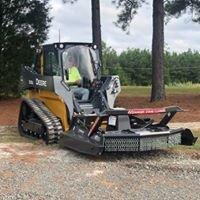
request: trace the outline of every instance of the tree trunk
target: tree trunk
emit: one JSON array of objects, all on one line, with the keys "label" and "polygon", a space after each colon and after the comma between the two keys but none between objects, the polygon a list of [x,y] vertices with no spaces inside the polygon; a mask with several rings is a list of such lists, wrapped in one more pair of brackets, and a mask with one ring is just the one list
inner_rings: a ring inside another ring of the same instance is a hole
[{"label": "tree trunk", "polygon": [[102,48],[101,41],[102,43],[101,38],[101,28],[100,11],[100,4],[99,0],[91,0],[92,10],[92,31],[93,39],[93,43],[97,45],[100,52],[100,58],[102,58]]},{"label": "tree trunk", "polygon": [[151,101],[156,101],[165,100],[166,98],[165,90],[164,75],[164,0],[153,0],[153,33],[152,52],[152,86]]}]

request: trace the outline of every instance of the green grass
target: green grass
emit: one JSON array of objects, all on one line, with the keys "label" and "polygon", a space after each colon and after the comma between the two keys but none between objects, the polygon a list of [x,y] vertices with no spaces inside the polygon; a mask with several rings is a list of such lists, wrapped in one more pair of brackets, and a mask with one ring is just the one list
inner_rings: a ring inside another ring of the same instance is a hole
[{"label": "green grass", "polygon": [[195,145],[193,146],[188,147],[192,149],[196,149],[200,150],[200,130],[196,131],[193,131],[194,136],[198,137],[198,139]]},{"label": "green grass", "polygon": [[151,90],[151,88],[150,87],[140,86],[123,86],[122,88],[122,92],[119,94],[122,96],[148,96],[150,94]]},{"label": "green grass", "polygon": [[[182,95],[197,94],[199,93],[200,95],[200,84],[175,84],[177,85],[170,86],[166,86],[166,91],[167,95]],[[151,87],[149,86],[123,86],[122,89],[121,96],[136,96],[143,97],[150,96],[151,92]]]}]

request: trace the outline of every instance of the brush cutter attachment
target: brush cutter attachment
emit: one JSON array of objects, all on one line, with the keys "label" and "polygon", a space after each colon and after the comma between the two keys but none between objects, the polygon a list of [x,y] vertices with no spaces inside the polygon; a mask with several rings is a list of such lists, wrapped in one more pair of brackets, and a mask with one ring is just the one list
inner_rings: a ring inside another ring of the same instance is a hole
[{"label": "brush cutter attachment", "polygon": [[[167,107],[169,108],[155,109],[135,109],[131,110],[119,109],[108,110],[98,115],[94,114],[86,115],[77,115],[75,121],[74,125],[71,131],[61,137],[60,144],[62,147],[66,147],[77,151],[82,153],[94,155],[99,155],[105,152],[137,152],[157,150],[175,146],[180,144],[189,145],[193,145],[197,140],[189,129],[171,129],[167,126],[168,122],[172,119],[175,114],[182,111],[179,107]],[[166,113],[162,119],[159,123],[154,123],[153,119],[143,118],[138,118],[137,115],[150,114],[160,114],[162,113]]]}]

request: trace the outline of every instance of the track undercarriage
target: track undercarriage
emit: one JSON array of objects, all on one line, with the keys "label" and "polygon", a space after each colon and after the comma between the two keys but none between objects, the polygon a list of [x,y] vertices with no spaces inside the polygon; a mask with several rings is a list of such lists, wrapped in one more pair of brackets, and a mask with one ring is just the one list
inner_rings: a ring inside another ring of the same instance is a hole
[{"label": "track undercarriage", "polygon": [[21,105],[20,113],[19,117],[18,128],[21,135],[25,137],[29,137],[33,138],[42,139],[47,143],[45,144],[50,144],[57,143],[60,138],[60,134],[63,132],[62,126],[58,118],[52,114],[52,113],[40,100],[34,99],[24,99]]}]

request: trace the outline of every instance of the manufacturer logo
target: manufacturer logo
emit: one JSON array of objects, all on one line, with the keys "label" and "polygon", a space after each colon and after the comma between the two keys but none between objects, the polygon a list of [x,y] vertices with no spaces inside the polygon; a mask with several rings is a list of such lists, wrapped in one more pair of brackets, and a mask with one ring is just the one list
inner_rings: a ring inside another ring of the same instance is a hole
[{"label": "manufacturer logo", "polygon": [[33,80],[29,80],[29,85],[34,85]]},{"label": "manufacturer logo", "polygon": [[47,81],[41,80],[40,80],[36,78],[36,85],[44,87],[47,87]]}]

